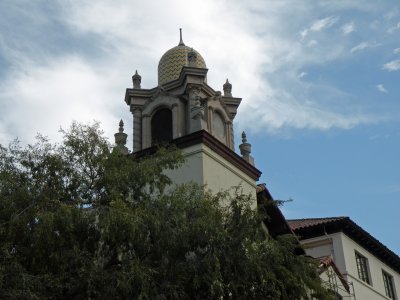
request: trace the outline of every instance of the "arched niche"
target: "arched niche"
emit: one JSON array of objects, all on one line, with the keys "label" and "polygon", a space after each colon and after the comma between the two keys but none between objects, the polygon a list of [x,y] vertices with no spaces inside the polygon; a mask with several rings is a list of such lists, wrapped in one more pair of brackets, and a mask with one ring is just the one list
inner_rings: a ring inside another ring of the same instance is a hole
[{"label": "arched niche", "polygon": [[151,119],[151,144],[154,145],[164,144],[170,142],[173,138],[173,124],[172,111],[168,108],[159,108],[153,115]]}]

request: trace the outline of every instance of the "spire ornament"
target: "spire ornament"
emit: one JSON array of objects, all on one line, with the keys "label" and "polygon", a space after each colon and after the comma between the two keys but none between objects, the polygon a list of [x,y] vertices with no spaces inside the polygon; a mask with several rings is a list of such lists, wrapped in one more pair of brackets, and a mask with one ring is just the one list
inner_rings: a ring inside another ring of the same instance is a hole
[{"label": "spire ornament", "polygon": [[179,46],[185,46],[185,45],[182,38],[182,28],[178,29],[180,30],[180,41],[178,45]]},{"label": "spire ornament", "polygon": [[122,154],[126,155],[129,154],[129,151],[127,147],[125,146],[127,141],[127,134],[124,133],[124,124],[122,120],[122,118],[119,123],[119,127],[118,131],[119,132],[114,134],[116,147],[115,145],[113,151],[117,151]]},{"label": "spire ornament", "polygon": [[251,144],[247,142],[247,137],[244,131],[242,133],[242,144],[239,145],[240,152],[242,156],[242,158],[252,165],[254,166],[254,158],[250,155],[251,153]]},{"label": "spire ornament", "polygon": [[133,88],[136,89],[141,89],[141,77],[138,73],[137,70],[136,70],[134,75],[132,76]]},{"label": "spire ornament", "polygon": [[232,84],[227,80],[229,79],[226,79],[226,83],[223,86],[224,96],[227,97],[232,97]]}]

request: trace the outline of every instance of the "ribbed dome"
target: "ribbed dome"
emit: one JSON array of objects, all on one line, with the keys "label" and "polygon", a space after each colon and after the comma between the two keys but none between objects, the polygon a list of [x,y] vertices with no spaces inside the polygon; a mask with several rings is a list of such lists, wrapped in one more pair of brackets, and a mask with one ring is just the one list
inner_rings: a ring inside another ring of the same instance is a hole
[{"label": "ribbed dome", "polygon": [[186,46],[181,42],[178,46],[174,47],[166,52],[161,58],[158,65],[158,84],[162,85],[173,80],[178,79],[183,66],[188,66],[188,53],[193,50],[197,55],[195,67],[200,68],[206,68],[205,62],[202,56],[195,50],[190,47]]}]

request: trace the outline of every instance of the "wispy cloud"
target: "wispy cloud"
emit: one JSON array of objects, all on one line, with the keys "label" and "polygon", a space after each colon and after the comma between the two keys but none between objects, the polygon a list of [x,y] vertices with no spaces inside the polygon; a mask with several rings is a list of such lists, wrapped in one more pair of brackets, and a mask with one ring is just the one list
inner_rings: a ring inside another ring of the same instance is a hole
[{"label": "wispy cloud", "polygon": [[351,32],[355,31],[355,27],[354,22],[352,22],[344,24],[341,28],[343,34],[346,35],[350,34]]},{"label": "wispy cloud", "polygon": [[383,84],[380,84],[376,85],[377,90],[383,93],[388,93],[388,92],[384,86]]},{"label": "wispy cloud", "polygon": [[361,43],[352,48],[351,47],[350,53],[352,53],[352,54],[356,52],[361,51],[368,48],[373,48],[381,46],[381,44],[380,43],[372,42],[361,42]]},{"label": "wispy cloud", "polygon": [[335,24],[338,20],[338,17],[332,16],[328,17],[326,17],[326,18],[315,21],[310,27],[310,31],[312,31],[317,32],[330,27]]},{"label": "wispy cloud", "polygon": [[297,76],[300,78],[302,78],[306,76],[307,74],[307,73],[303,71],[304,72],[302,72]]},{"label": "wispy cloud", "polygon": [[330,16],[322,19],[319,19],[313,22],[310,26],[311,27],[306,28],[300,32],[300,35],[303,40],[309,33],[310,32],[319,32],[331,27],[332,26],[337,22],[339,18],[334,16]]},{"label": "wispy cloud", "polygon": [[400,48],[397,48],[393,50],[393,53],[396,54],[400,54]]},{"label": "wispy cloud", "polygon": [[389,72],[393,71],[397,71],[400,70],[400,59],[396,59],[398,60],[394,60],[387,63],[382,66],[382,69],[385,70],[389,71]]},{"label": "wispy cloud", "polygon": [[391,9],[389,12],[385,13],[384,17],[387,21],[388,20],[392,19],[400,15],[400,12],[398,8],[394,8],[396,9]]},{"label": "wispy cloud", "polygon": [[387,31],[388,33],[392,33],[400,29],[400,22],[399,22],[394,26],[390,27]]}]

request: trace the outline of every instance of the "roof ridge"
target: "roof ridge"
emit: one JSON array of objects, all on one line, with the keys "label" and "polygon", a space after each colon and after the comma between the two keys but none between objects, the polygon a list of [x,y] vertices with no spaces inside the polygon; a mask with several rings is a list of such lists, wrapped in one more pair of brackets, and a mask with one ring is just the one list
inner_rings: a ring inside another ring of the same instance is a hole
[{"label": "roof ridge", "polygon": [[295,221],[312,220],[328,220],[345,219],[350,217],[346,216],[337,216],[335,217],[325,217],[311,218],[307,218],[291,219],[287,219],[287,221]]}]

